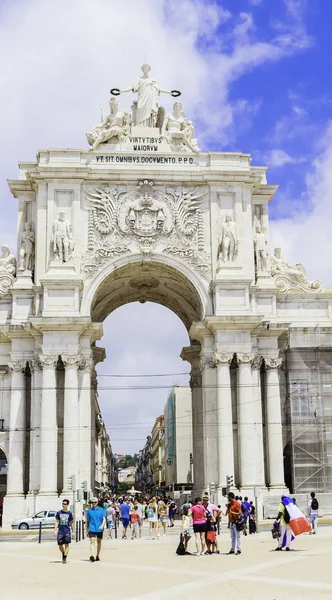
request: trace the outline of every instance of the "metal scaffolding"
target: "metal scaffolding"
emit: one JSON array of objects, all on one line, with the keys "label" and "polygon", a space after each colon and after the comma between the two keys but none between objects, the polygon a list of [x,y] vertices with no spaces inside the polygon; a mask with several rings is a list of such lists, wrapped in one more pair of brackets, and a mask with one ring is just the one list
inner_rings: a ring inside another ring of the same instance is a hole
[{"label": "metal scaffolding", "polygon": [[290,349],[286,350],[287,375],[288,417],[290,440],[289,450],[291,454],[292,488],[293,493],[304,493],[312,491],[323,492],[332,492],[332,382],[331,349],[313,348]]}]

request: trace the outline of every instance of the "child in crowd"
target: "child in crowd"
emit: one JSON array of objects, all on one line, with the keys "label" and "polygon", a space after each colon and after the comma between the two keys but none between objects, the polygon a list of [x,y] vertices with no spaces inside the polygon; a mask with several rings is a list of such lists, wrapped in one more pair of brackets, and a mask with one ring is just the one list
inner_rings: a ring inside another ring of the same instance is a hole
[{"label": "child in crowd", "polygon": [[184,507],[183,510],[181,528],[182,537],[185,549],[186,552],[189,540],[191,536],[190,530],[191,526],[191,517],[188,515],[189,509],[188,507]]},{"label": "child in crowd", "polygon": [[207,510],[206,536],[205,536],[207,548],[207,550],[204,554],[212,554],[216,552],[220,553],[216,549],[216,521],[213,515],[208,511]]},{"label": "child in crowd", "polygon": [[130,513],[130,518],[132,534],[131,540],[137,538],[137,534],[139,530],[140,518],[140,514],[138,510],[138,506],[136,505],[135,504],[133,509]]}]

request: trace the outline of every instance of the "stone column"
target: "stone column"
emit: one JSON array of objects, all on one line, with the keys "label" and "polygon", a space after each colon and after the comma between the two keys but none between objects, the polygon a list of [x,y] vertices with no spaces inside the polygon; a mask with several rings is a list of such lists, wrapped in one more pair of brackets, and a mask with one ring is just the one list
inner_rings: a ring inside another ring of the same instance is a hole
[{"label": "stone column", "polygon": [[248,353],[237,353],[238,367],[238,413],[237,417],[238,425],[239,470],[240,478],[240,488],[248,488],[253,486],[256,479],[256,458],[253,452],[253,444],[255,441],[255,424],[253,412],[252,375],[251,365],[255,355]]},{"label": "stone column", "polygon": [[31,493],[35,493],[39,490],[40,484],[40,438],[41,416],[42,388],[42,363],[38,360],[34,360],[29,363],[32,378],[31,393],[31,410],[30,421],[31,425],[30,440],[30,455],[29,492]]},{"label": "stone column", "polygon": [[26,401],[25,378],[24,371],[27,361],[21,360],[16,361],[10,361],[8,365],[11,372],[11,392],[10,405],[9,438],[8,466],[7,485],[7,496],[12,496],[23,495],[24,491],[24,480],[23,478],[24,472],[25,439],[26,433],[26,416],[25,412],[26,406]]},{"label": "stone column", "polygon": [[256,355],[252,363],[252,389],[253,401],[252,408],[254,427],[254,433],[253,450],[252,454],[255,458],[256,471],[255,476],[254,485],[261,487],[265,487],[264,464],[264,444],[263,437],[262,414],[262,407],[261,384],[260,370],[262,363],[262,357]]},{"label": "stone column", "polygon": [[280,390],[278,369],[282,366],[282,359],[278,358],[265,359],[266,377],[266,402],[267,406],[266,415],[267,439],[268,467],[268,484],[270,488],[285,488],[284,476],[283,453],[282,425],[281,418]]},{"label": "stone column", "polygon": [[192,426],[193,448],[192,458],[193,478],[193,489],[195,492],[194,496],[201,495],[205,485],[204,468],[204,422],[202,398],[202,379],[200,361],[200,355],[201,349],[200,345],[191,345],[183,348],[180,355],[183,360],[191,363],[190,383],[192,398]]},{"label": "stone column", "polygon": [[40,361],[43,367],[42,386],[41,422],[40,437],[41,452],[40,469],[40,490],[39,495],[57,495],[57,406],[56,383],[56,367],[59,356],[47,355],[40,355]]},{"label": "stone column", "polygon": [[205,491],[209,491],[209,484],[218,482],[218,472],[217,463],[218,457],[217,434],[217,427],[216,416],[217,412],[216,366],[214,359],[214,352],[208,350],[201,352],[202,388],[203,424],[204,460],[204,468],[205,480],[204,485]]},{"label": "stone column", "polygon": [[62,355],[62,360],[65,367],[64,406],[63,449],[63,493],[71,492],[71,487],[68,486],[68,480],[72,475],[76,475],[76,483],[77,489],[81,486],[78,478],[79,472],[79,448],[80,444],[79,439],[80,434],[79,411],[79,404],[78,400],[79,396],[78,383],[78,368],[81,355]]},{"label": "stone column", "polygon": [[94,486],[92,480],[92,457],[94,454],[94,449],[92,449],[93,440],[92,429],[91,391],[91,372],[94,366],[94,361],[91,359],[82,359],[79,365],[81,375],[79,401],[80,425],[80,471],[81,483],[87,480],[87,488],[89,492]]},{"label": "stone column", "polygon": [[232,402],[230,372],[230,364],[233,358],[233,353],[215,352],[215,361],[217,365],[217,435],[218,457],[218,481],[220,490],[226,486],[226,480],[227,476],[234,476],[234,458],[233,435]]}]

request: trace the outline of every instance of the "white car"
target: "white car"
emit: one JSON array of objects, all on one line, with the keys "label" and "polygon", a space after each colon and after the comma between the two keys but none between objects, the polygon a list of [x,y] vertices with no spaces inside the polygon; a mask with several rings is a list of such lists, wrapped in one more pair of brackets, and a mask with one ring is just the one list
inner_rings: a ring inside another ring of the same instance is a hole
[{"label": "white car", "polygon": [[29,529],[38,528],[40,523],[42,524],[42,528],[54,528],[55,522],[55,518],[57,511],[49,511],[45,510],[39,512],[32,516],[16,520],[11,525],[12,529],[29,530]]}]

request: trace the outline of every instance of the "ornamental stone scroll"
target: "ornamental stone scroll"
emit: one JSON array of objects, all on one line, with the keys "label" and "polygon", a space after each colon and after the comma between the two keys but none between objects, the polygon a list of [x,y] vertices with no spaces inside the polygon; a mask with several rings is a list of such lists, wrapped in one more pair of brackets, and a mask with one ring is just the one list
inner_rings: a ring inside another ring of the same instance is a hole
[{"label": "ornamental stone scroll", "polygon": [[66,367],[74,366],[76,365],[78,369],[82,358],[83,357],[79,354],[73,354],[71,355],[61,355],[62,360],[65,366]]},{"label": "ornamental stone scroll", "polygon": [[47,368],[50,369],[52,368],[55,369],[57,365],[58,361],[58,355],[40,355],[39,360],[43,369]]},{"label": "ornamental stone scroll", "polygon": [[214,355],[214,360],[216,364],[216,365],[221,364],[229,364],[231,363],[233,359],[234,353],[229,352],[218,352],[216,351]]},{"label": "ornamental stone scroll", "polygon": [[22,372],[25,370],[27,361],[23,360],[14,360],[8,362],[8,367],[9,369],[12,373],[15,372],[17,373]]},{"label": "ornamental stone scroll", "polygon": [[237,353],[237,360],[239,364],[247,364],[251,363],[252,364],[256,357],[256,355],[252,353]]},{"label": "ornamental stone scroll", "polygon": [[79,363],[79,369],[83,371],[85,370],[91,372],[95,365],[94,360],[91,358],[85,358],[81,357],[81,359]]},{"label": "ornamental stone scroll", "polygon": [[259,355],[255,355],[255,356],[252,362],[252,369],[255,370],[260,370],[262,363],[263,357]]},{"label": "ornamental stone scroll", "polygon": [[273,369],[280,369],[283,363],[283,359],[281,358],[265,358],[264,360],[265,364],[265,368],[268,370]]},{"label": "ornamental stone scroll", "polygon": [[216,366],[215,359],[213,354],[202,354],[200,360],[200,367],[202,372],[205,368],[215,368]]}]

